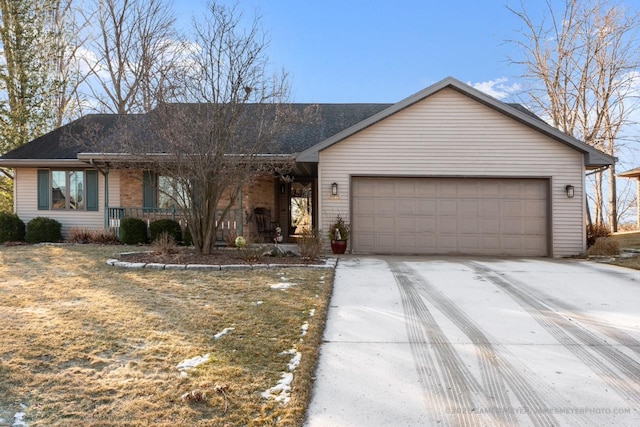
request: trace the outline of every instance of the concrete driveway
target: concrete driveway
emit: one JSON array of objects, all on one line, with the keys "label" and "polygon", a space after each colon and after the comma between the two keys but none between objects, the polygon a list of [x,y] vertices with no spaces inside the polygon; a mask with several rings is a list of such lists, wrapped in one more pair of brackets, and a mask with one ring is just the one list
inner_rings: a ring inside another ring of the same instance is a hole
[{"label": "concrete driveway", "polygon": [[509,260],[446,258],[347,257],[340,259],[313,391],[305,426],[546,425],[640,425],[640,272],[589,262],[545,259]]}]

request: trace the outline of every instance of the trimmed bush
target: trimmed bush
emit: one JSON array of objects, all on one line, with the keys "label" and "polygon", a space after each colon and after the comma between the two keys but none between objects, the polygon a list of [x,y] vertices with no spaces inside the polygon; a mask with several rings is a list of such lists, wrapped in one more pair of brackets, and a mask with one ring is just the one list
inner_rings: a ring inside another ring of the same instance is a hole
[{"label": "trimmed bush", "polygon": [[23,241],[25,237],[25,224],[16,214],[4,212],[0,212],[0,243],[3,243],[13,241]]},{"label": "trimmed bush", "polygon": [[173,237],[174,242],[178,242],[182,241],[182,231],[179,223],[172,219],[162,219],[151,222],[149,229],[150,241],[153,242],[157,240],[163,233],[167,233],[169,235]]},{"label": "trimmed bush", "polygon": [[29,221],[26,225],[25,241],[32,244],[44,242],[58,242],[62,240],[61,225],[58,221],[50,218],[42,217],[36,217]]},{"label": "trimmed bush", "polygon": [[120,220],[119,239],[122,244],[134,245],[139,244],[143,244],[147,242],[147,228],[146,224],[142,219],[136,218],[124,218]]}]

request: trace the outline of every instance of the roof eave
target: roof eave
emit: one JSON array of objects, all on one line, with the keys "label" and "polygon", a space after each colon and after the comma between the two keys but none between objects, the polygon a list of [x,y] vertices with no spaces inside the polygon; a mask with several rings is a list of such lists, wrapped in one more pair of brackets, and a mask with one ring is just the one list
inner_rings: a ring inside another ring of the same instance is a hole
[{"label": "roof eave", "polygon": [[87,167],[86,163],[78,160],[79,159],[0,159],[0,167],[13,168],[17,168],[58,167],[62,167],[66,168],[71,167]]}]

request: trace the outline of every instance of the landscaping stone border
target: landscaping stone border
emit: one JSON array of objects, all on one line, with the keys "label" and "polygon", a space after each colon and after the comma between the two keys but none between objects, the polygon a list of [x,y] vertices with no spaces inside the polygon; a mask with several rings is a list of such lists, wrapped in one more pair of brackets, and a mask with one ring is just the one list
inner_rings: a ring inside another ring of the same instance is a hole
[{"label": "landscaping stone border", "polygon": [[107,265],[121,268],[140,269],[169,270],[208,270],[213,271],[236,270],[255,270],[260,269],[283,268],[335,268],[338,259],[334,257],[329,257],[324,264],[280,264],[276,263],[270,264],[255,264],[251,265],[247,264],[220,265],[214,264],[169,264],[155,263],[127,262],[116,259],[108,259],[106,262]]}]

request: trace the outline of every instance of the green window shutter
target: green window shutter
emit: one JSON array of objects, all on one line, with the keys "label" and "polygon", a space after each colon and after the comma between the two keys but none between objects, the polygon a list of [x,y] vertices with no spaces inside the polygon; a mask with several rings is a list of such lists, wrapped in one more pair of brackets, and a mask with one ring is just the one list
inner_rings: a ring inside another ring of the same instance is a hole
[{"label": "green window shutter", "polygon": [[155,179],[155,174],[150,171],[143,171],[143,208],[154,208],[156,204],[155,201],[155,194],[156,190]]},{"label": "green window shutter", "polygon": [[99,211],[98,190],[98,172],[94,170],[86,170],[85,173],[86,195],[85,194],[86,200],[85,205],[87,211]]},{"label": "green window shutter", "polygon": [[49,203],[50,193],[51,189],[49,181],[49,170],[37,170],[37,210],[49,210]]}]

